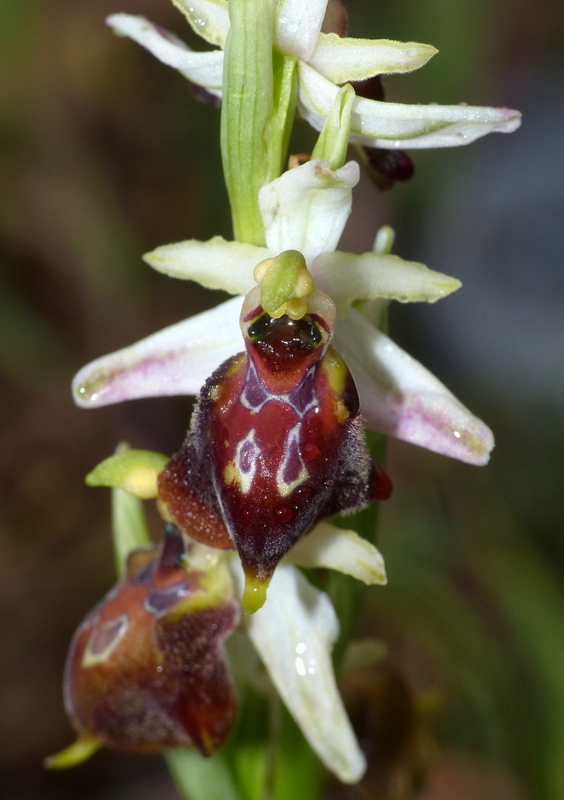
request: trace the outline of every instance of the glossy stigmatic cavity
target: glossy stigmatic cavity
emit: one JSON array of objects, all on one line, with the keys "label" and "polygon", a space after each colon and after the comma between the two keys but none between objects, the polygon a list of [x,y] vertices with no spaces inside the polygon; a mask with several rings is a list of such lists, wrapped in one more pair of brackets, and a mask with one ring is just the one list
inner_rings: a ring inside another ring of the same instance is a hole
[{"label": "glossy stigmatic cavity", "polygon": [[195,545],[186,553],[182,536],[174,525],[167,524],[159,554],[152,549],[134,551],[129,557],[126,575],[87,617],[76,632],[68,656],[65,675],[65,700],[67,711],[79,736],[79,744],[48,760],[48,767],[69,766],[75,753],[78,761],[85,744],[96,743],[134,752],[156,752],[169,748],[194,746],[208,756],[224,741],[232,726],[235,708],[234,693],[223,656],[223,638],[237,623],[237,605],[232,599],[231,580],[225,566],[212,556],[201,557],[194,563],[200,545]]},{"label": "glossy stigmatic cavity", "polygon": [[224,547],[236,546],[247,578],[243,604],[248,613],[263,605],[269,579],[281,558],[321,518],[356,508],[389,495],[390,483],[368,454],[359,417],[359,401],[354,382],[346,364],[329,344],[336,315],[332,301],[317,289],[308,296],[302,316],[298,320],[287,314],[275,317],[263,310],[259,285],[249,293],[244,303],[240,321],[247,351],[226,361],[203,386],[186,442],[158,478],[160,496],[166,512],[181,529],[204,542]]}]

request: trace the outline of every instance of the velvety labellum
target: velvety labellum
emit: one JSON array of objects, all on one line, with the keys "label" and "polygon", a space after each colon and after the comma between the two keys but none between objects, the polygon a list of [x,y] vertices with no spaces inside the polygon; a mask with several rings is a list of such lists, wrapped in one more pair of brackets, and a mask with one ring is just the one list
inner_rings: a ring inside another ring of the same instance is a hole
[{"label": "velvety labellum", "polygon": [[238,613],[236,604],[230,597],[230,580],[223,564],[206,570],[190,568],[182,537],[174,525],[167,524],[159,554],[153,549],[136,551],[130,555],[126,575],[81,624],[72,642],[65,671],[65,700],[68,713],[81,738],[96,739],[111,747],[138,752],[154,752],[169,748],[195,746],[205,755],[212,753],[224,740],[232,726],[235,708],[234,692],[223,656],[223,639],[236,625]]},{"label": "velvety labellum", "polygon": [[242,320],[247,352],[225,362],[203,386],[187,440],[159,477],[159,493],[169,515],[184,531],[206,542],[200,523],[194,527],[197,500],[202,502],[218,523],[221,519],[238,551],[248,580],[268,582],[276,565],[298,539],[321,518],[368,504],[374,499],[388,497],[390,487],[388,479],[369,457],[359,417],[359,400],[351,374],[341,358],[328,343],[330,332],[322,319],[311,313],[296,321],[285,315],[273,319],[260,308],[253,310],[254,318]]}]

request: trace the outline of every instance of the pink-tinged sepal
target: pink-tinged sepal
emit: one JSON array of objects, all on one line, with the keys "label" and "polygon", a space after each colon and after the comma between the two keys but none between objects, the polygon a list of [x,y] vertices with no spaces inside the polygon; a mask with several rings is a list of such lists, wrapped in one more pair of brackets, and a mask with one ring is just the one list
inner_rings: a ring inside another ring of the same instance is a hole
[{"label": "pink-tinged sepal", "polygon": [[[137,752],[157,752],[174,747],[195,747],[208,756],[224,741],[232,726],[235,710],[234,691],[223,655],[223,640],[238,622],[238,607],[232,597],[231,579],[225,566],[216,559],[201,558],[195,544],[186,552],[181,534],[173,524],[167,524],[159,553],[153,548],[135,551],[129,557],[126,574],[81,624],[71,644],[65,671],[65,705],[81,741],[92,741],[122,750]],[[51,766],[58,766],[56,755],[51,760]]]}]

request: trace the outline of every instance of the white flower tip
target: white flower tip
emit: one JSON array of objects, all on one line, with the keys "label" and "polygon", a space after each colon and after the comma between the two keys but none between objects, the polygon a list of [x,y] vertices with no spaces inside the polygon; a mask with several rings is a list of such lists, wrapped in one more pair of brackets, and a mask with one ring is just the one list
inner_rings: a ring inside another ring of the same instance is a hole
[{"label": "white flower tip", "polygon": [[356,755],[354,762],[350,759],[338,767],[334,765],[333,770],[337,775],[342,783],[349,784],[355,784],[359,782],[365,774],[367,765],[365,756],[359,751]]},{"label": "white flower tip", "polygon": [[[448,408],[448,403],[442,413],[438,410],[434,420],[425,419],[421,418],[415,426],[421,428],[428,425],[426,433],[419,431],[417,443],[436,452],[476,466],[482,466],[487,464],[495,443],[493,433],[487,425],[462,406]],[[401,426],[409,427],[409,412],[407,412]],[[421,408],[417,414],[421,416]],[[410,437],[404,437],[409,441]]]},{"label": "white flower tip", "polygon": [[520,127],[522,119],[521,111],[507,108],[500,108],[499,110],[502,117],[504,126],[503,131],[508,133],[514,131]]},{"label": "white flower tip", "polygon": [[422,44],[418,42],[409,42],[407,43],[397,42],[398,47],[402,48],[403,61],[401,65],[397,65],[394,69],[390,69],[390,72],[411,72],[422,67],[436,55],[439,51],[431,44]]},{"label": "white flower tip", "polygon": [[495,445],[495,441],[493,433],[489,427],[482,422],[478,420],[480,430],[475,434],[468,436],[467,442],[468,462],[477,466],[484,466],[489,462],[492,451]]},{"label": "white flower tip", "polygon": [[436,276],[436,281],[434,287],[436,294],[427,296],[425,300],[430,303],[434,303],[458,290],[462,287],[462,282],[455,278],[438,273],[433,271],[433,275]]},{"label": "white flower tip", "polygon": [[115,13],[106,17],[105,21],[107,25],[113,29],[116,34],[121,35],[122,33],[122,26],[127,24],[128,20],[135,19],[134,15],[130,15],[125,13]]},{"label": "white flower tip", "polygon": [[84,367],[77,373],[72,382],[72,393],[75,404],[82,408],[94,408],[118,401],[106,398],[109,392],[108,386],[110,381],[110,376],[106,370],[96,367],[96,362],[92,362]]}]

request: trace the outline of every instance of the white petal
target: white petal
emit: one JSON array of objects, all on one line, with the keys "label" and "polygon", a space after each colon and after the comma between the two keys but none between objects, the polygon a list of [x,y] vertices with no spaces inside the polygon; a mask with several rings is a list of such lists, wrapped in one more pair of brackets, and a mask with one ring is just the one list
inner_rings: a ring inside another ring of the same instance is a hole
[{"label": "white petal", "polygon": [[327,0],[279,0],[276,13],[275,43],[282,52],[307,61],[312,53],[318,38],[324,18]]},{"label": "white petal", "polygon": [[217,45],[223,48],[229,27],[229,18],[227,4],[227,0],[172,0],[173,4],[184,14],[196,33],[211,44]]},{"label": "white petal", "polygon": [[430,45],[411,42],[407,43],[389,40],[377,40],[340,37],[333,33],[325,34],[321,33],[314,50],[307,62],[326,78],[336,84],[342,84],[352,81],[361,81],[378,74],[403,73],[414,70],[422,66],[438,51]]},{"label": "white petal", "polygon": [[[468,144],[480,137],[492,132],[511,132],[520,126],[520,115],[518,111],[502,108],[478,107],[461,104],[452,106],[388,103],[357,97],[353,103],[350,141],[361,145],[391,149],[443,147]],[[339,88],[307,64],[299,61],[299,113],[317,130],[321,130]]]},{"label": "white petal", "polygon": [[178,70],[189,80],[210,90],[221,90],[223,71],[223,52],[219,50],[204,52],[195,52],[189,48],[173,34],[159,27],[154,25],[143,17],[120,13],[107,17],[107,22],[118,34],[129,37],[148,50],[162,62]]},{"label": "white petal", "polygon": [[297,569],[289,565],[279,565],[276,570],[269,587],[266,603],[261,609],[244,621],[248,634],[262,659],[278,692],[312,747],[328,769],[345,783],[356,783],[365,771],[365,760],[352,729],[336,684],[330,652],[338,634],[338,620],[328,597],[310,585]]},{"label": "white petal", "polygon": [[243,350],[243,344],[238,323],[242,299],[237,296],[210,310],[194,316],[180,323],[166,328],[131,346],[100,358],[83,367],[73,380],[73,395],[77,405],[88,408],[96,407],[138,398],[174,395],[196,395],[202,384],[221,363],[236,352]]},{"label": "white petal", "polygon": [[192,240],[161,246],[142,257],[153,268],[171,277],[194,280],[207,288],[214,289],[222,289],[232,294],[245,295],[255,284],[253,277],[253,271],[257,263],[275,254],[268,249],[236,241],[228,242],[219,235],[206,242]]},{"label": "white petal", "polygon": [[460,281],[429,269],[421,263],[405,261],[397,256],[368,253],[357,255],[338,252],[320,254],[315,260],[311,268],[318,288],[330,295],[336,304],[338,316],[345,316],[353,301],[359,299],[370,300],[379,298],[410,302],[419,301],[434,302],[446,296],[461,286]]},{"label": "white petal", "polygon": [[341,529],[326,522],[320,522],[314,529],[295,544],[284,560],[289,563],[293,563],[306,568],[325,568],[332,569],[351,576],[367,584],[383,584],[387,582],[383,557],[376,547],[353,531]]},{"label": "white petal", "polygon": [[262,187],[259,193],[259,204],[264,225],[267,248],[277,253],[290,249],[295,249],[302,253],[309,265],[321,253],[335,249],[351,209],[353,188],[359,181],[359,168],[356,162],[349,162],[335,172],[331,171],[328,162],[321,159],[315,159],[286,172],[270,183]]},{"label": "white petal", "polygon": [[467,409],[425,368],[375,328],[358,312],[352,308],[349,317],[337,323],[335,342],[336,348],[347,362],[359,390],[362,414],[370,428],[469,463],[480,465],[487,463],[494,443],[490,429]]}]

